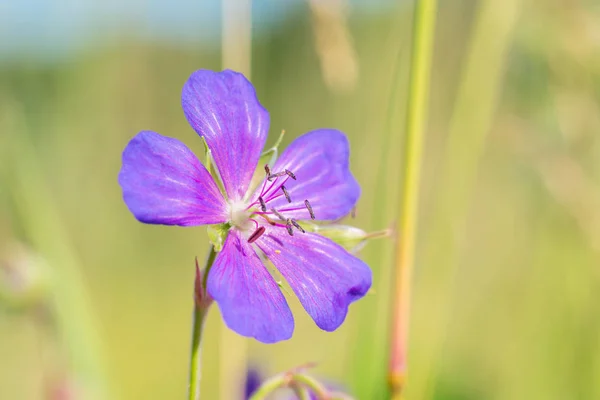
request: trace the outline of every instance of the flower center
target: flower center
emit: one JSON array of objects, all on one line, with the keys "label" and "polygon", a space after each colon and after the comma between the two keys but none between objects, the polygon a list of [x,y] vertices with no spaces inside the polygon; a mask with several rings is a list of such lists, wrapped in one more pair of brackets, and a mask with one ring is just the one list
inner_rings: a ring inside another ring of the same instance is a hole
[{"label": "flower center", "polygon": [[[268,226],[281,228],[285,228],[290,236],[293,236],[295,229],[303,233],[306,232],[296,219],[284,215],[288,212],[304,210],[306,213],[306,219],[310,218],[314,220],[315,216],[310,202],[305,199],[303,203],[297,204],[290,204],[289,207],[282,207],[275,209],[272,205],[273,201],[282,197],[285,197],[288,203],[292,203],[292,199],[285,185],[289,179],[297,180],[295,174],[286,169],[280,172],[272,173],[268,165],[265,165],[266,179],[264,180],[262,188],[257,198],[251,204],[246,207],[234,203],[231,207],[231,221],[234,226],[246,231],[253,229],[253,233],[249,235],[248,242],[252,243],[260,238],[265,232]],[[259,217],[264,220],[262,226],[254,219]],[[264,225],[265,220],[268,225]]]},{"label": "flower center", "polygon": [[250,218],[252,211],[247,208],[243,201],[239,201],[234,203],[230,204],[229,210],[230,216],[230,221],[233,226],[242,231],[246,231],[254,228],[254,224],[251,223]]}]

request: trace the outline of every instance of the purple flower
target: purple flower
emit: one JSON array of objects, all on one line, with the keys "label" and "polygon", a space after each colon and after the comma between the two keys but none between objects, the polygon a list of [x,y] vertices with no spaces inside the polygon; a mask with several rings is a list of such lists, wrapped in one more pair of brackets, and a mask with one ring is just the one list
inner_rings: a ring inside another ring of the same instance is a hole
[{"label": "purple flower", "polygon": [[250,185],[265,143],[270,121],[268,112],[262,107],[250,82],[241,74],[227,70],[219,73],[200,69],[191,75],[182,90],[182,106],[189,123],[206,142],[218,171],[217,181],[182,142],[150,131],[143,131],[133,138],[124,150],[119,180],[127,206],[137,219],[144,223],[187,226],[219,223],[229,233],[208,275],[207,290],[218,304],[226,324],[240,334],[267,343],[290,339],[294,326],[292,314],[277,282],[263,263],[263,253],[284,277],[316,324],[323,330],[334,331],[345,319],[349,304],[365,295],[371,284],[371,272],[367,265],[327,238],[304,230],[300,221],[314,218],[323,221],[339,219],[350,212],[360,195],[360,187],[349,171],[349,144],[344,134],[336,130],[321,128],[298,137],[267,171],[265,179],[255,188]]}]

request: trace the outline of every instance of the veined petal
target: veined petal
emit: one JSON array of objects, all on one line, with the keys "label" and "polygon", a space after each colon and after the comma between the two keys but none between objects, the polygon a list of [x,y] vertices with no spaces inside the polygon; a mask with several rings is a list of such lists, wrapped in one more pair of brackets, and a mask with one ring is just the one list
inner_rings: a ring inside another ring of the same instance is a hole
[{"label": "veined petal", "polygon": [[231,230],[223,247],[209,273],[207,284],[208,292],[218,304],[224,320],[228,327],[241,335],[254,338],[265,343],[272,343],[288,339],[292,336],[294,325],[292,313],[279,287],[248,242],[242,239],[238,231]]},{"label": "veined petal", "polygon": [[321,329],[328,331],[333,331],[341,325],[345,318],[350,304],[364,296],[370,288],[372,277],[371,271],[365,263],[352,255],[329,239],[313,233],[298,233],[290,237],[284,229],[272,229],[256,242],[261,249],[285,278],[310,316]]},{"label": "veined petal", "polygon": [[154,224],[189,226],[221,223],[227,220],[226,204],[212,177],[191,151],[180,141],[149,131],[142,131],[131,140],[123,152],[121,170],[119,174],[119,182],[123,191],[123,198],[129,209],[139,221]]},{"label": "veined petal", "polygon": [[[331,129],[318,129],[305,134],[294,140],[272,167],[273,172],[280,172],[286,169],[295,174],[296,180],[288,178],[285,186],[293,202],[288,203],[285,197],[278,193],[279,197],[272,200],[268,203],[268,207],[282,210],[293,209],[282,213],[288,217],[299,219],[311,219],[310,214],[303,201],[309,200],[317,220],[336,220],[348,214],[356,203],[360,195],[360,187],[349,170],[349,144],[347,138],[342,132]],[[268,193],[266,198],[273,197]]]},{"label": "veined petal", "polygon": [[268,133],[270,119],[268,113],[259,102],[252,84],[240,73],[228,70],[217,72],[206,70],[200,70],[193,73],[183,87],[182,96],[182,104],[184,112],[190,124],[198,134],[205,138],[219,171],[229,198],[233,200],[241,200],[245,195],[254,172]]}]

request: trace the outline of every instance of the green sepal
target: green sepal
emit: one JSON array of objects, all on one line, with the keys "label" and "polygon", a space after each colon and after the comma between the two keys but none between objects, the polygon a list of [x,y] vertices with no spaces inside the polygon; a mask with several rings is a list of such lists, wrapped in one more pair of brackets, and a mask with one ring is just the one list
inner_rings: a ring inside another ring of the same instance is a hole
[{"label": "green sepal", "polygon": [[231,227],[229,224],[226,223],[224,224],[207,225],[207,230],[208,236],[210,243],[214,246],[216,253],[222,250],[225,240],[228,234]]},{"label": "green sepal", "polygon": [[317,233],[330,239],[340,245],[351,253],[354,254],[362,250],[369,240],[377,238],[390,236],[391,232],[387,230],[369,233],[359,228],[351,226],[334,224],[335,225],[319,225],[304,221],[300,223],[306,231]]}]

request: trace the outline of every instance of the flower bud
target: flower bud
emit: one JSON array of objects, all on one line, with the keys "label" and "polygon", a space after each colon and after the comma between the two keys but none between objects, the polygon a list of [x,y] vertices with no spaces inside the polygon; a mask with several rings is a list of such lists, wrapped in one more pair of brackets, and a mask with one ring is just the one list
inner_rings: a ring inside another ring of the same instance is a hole
[{"label": "flower bud", "polygon": [[213,300],[206,290],[205,284],[206,280],[205,277],[206,269],[200,269],[197,258],[195,259],[196,273],[195,279],[194,298],[195,302],[198,309],[207,309],[211,305]]}]

